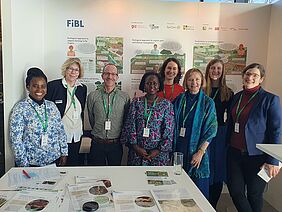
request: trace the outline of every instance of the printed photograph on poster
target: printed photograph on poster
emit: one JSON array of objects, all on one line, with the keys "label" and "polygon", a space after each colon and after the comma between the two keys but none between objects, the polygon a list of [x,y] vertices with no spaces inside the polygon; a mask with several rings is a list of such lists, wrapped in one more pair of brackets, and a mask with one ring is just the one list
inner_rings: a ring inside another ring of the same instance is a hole
[{"label": "printed photograph on poster", "polygon": [[89,38],[85,37],[67,37],[67,43],[66,56],[69,57],[89,57],[94,59],[95,47],[95,45],[94,44],[89,42]]},{"label": "printed photograph on poster", "polygon": [[154,39],[133,39],[131,40],[133,48],[135,48],[135,56],[131,58],[130,63],[130,74],[143,74],[148,71],[153,71],[158,72],[163,62],[169,57],[173,57],[179,60],[182,67],[185,67],[185,54],[182,50],[182,45],[177,41],[170,40]]},{"label": "printed photograph on poster", "polygon": [[123,73],[123,38],[121,37],[96,37],[96,47],[97,45],[96,54],[96,73],[102,73],[103,68],[106,64],[110,63],[116,65],[118,69],[118,73],[121,74]]},{"label": "printed photograph on poster", "polygon": [[203,45],[195,44],[194,48],[193,49],[193,67],[200,69],[204,74],[206,66],[210,60],[215,59],[221,59],[224,63],[227,76],[228,75],[241,75],[241,72],[246,65],[247,55],[247,47],[242,43],[238,44],[228,43],[220,43],[216,44],[211,44]]}]

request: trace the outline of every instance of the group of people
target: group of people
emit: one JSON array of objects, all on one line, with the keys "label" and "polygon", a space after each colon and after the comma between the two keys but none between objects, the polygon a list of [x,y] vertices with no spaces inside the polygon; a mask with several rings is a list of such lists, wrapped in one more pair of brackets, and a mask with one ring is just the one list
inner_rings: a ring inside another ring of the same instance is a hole
[{"label": "group of people", "polygon": [[32,68],[27,71],[26,87],[29,92],[29,96],[15,105],[12,111],[10,119],[10,138],[17,166],[43,166],[54,162],[58,165],[83,165],[83,157],[78,153],[84,131],[84,110],[86,103],[91,128],[92,143],[88,159],[88,165],[120,165],[123,154],[123,145],[128,146],[128,165],[143,166],[161,166],[170,165],[172,152],[176,151],[184,153],[184,169],[215,209],[222,190],[223,182],[226,182],[231,196],[238,211],[261,211],[262,205],[262,196],[266,184],[257,174],[262,167],[268,169],[268,175],[273,177],[277,175],[279,171],[278,161],[255,148],[257,143],[280,143],[281,125],[281,107],[279,97],[264,90],[261,85],[265,77],[265,71],[262,65],[255,63],[249,65],[242,71],[243,90],[236,94],[226,85],[224,63],[218,59],[211,60],[207,65],[205,75],[199,69],[193,68],[186,72],[183,81],[183,87],[179,83],[182,75],[181,66],[178,60],[174,58],[166,59],[158,72],[146,72],[141,79],[139,89],[144,92],[144,96],[134,98],[131,102],[128,94],[118,89],[116,85],[119,76],[117,67],[113,64],[107,64],[104,68],[102,73],[103,85],[87,96],[87,88],[77,80],[83,76],[83,68],[78,58],[69,58],[62,66],[62,78],[47,83],[47,77],[39,68]]}]

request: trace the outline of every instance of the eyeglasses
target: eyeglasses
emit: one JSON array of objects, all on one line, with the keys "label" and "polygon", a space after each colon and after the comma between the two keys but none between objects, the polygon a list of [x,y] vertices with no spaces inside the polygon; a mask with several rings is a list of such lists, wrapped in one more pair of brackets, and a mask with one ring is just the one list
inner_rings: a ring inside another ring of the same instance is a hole
[{"label": "eyeglasses", "polygon": [[77,68],[68,67],[67,70],[70,72],[74,71],[75,72],[79,72],[79,69]]},{"label": "eyeglasses", "polygon": [[261,78],[260,77],[260,75],[255,73],[246,72],[245,74],[244,72],[244,76],[251,77],[251,76],[255,79]]},{"label": "eyeglasses", "polygon": [[117,76],[119,75],[116,73],[115,73],[104,72],[103,75],[107,76],[105,77],[114,76],[112,77]]}]

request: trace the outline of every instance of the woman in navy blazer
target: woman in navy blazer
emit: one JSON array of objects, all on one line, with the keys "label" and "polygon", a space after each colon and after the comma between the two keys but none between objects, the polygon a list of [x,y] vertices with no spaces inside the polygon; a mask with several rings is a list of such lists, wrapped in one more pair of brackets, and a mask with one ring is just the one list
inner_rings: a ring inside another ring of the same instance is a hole
[{"label": "woman in navy blazer", "polygon": [[84,112],[85,104],[86,100],[87,90],[86,86],[78,81],[79,78],[83,77],[84,70],[79,58],[68,58],[61,67],[63,78],[54,80],[48,83],[47,87],[47,94],[44,98],[54,102],[59,109],[64,126],[67,136],[68,148],[69,156],[67,161],[67,165],[72,166],[83,165],[84,161],[84,156],[81,154],[79,154],[80,143],[80,139],[83,134],[83,128]]},{"label": "woman in navy blazer", "polygon": [[[233,201],[238,211],[249,212],[262,210],[263,196],[263,192],[267,183],[257,175],[261,168],[265,168],[270,177],[275,177],[279,171],[279,161],[256,148],[256,144],[267,143],[276,144],[280,144],[281,124],[281,107],[279,97],[264,90],[260,85],[263,81],[265,76],[265,71],[264,66],[254,63],[247,66],[242,72],[243,84],[243,90],[238,93],[234,96],[228,121],[227,138],[228,145],[227,164],[227,185]],[[247,196],[245,195],[247,189]]]}]

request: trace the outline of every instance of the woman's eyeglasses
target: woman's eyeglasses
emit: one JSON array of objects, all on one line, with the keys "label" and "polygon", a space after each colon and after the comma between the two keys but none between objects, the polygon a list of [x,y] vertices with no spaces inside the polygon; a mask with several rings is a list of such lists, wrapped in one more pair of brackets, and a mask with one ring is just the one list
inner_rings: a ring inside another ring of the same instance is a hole
[{"label": "woman's eyeglasses", "polygon": [[250,77],[254,77],[252,78],[256,79],[260,78],[260,75],[255,73],[246,72],[245,74],[244,72],[244,76]]},{"label": "woman's eyeglasses", "polygon": [[70,68],[66,69],[70,72],[74,71],[75,72],[79,72],[79,69],[77,68],[68,67]]}]

